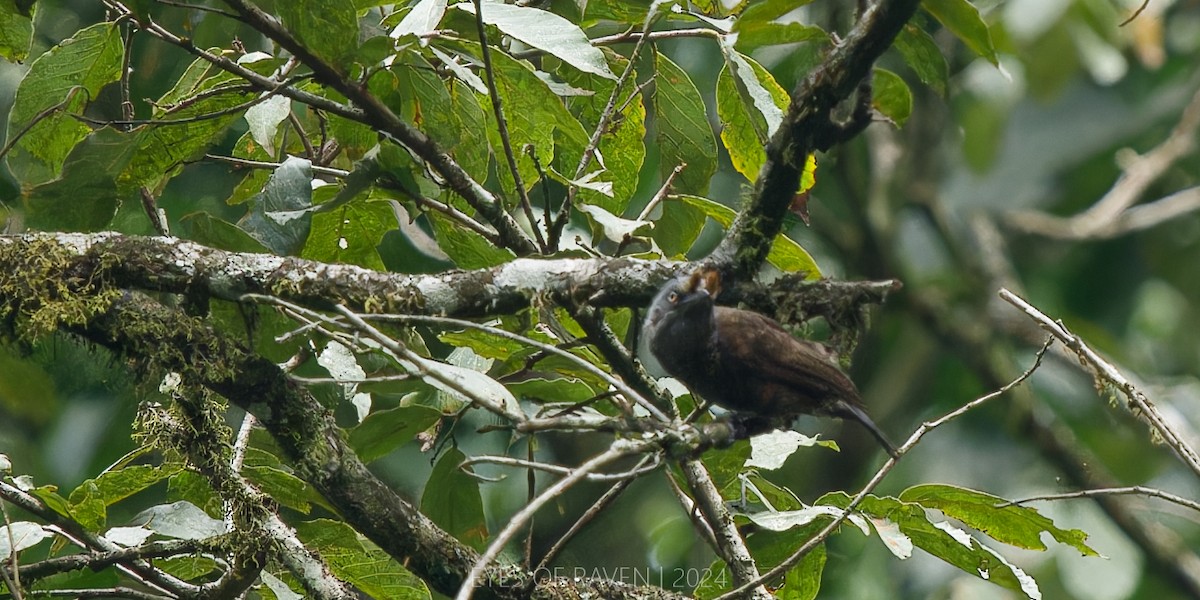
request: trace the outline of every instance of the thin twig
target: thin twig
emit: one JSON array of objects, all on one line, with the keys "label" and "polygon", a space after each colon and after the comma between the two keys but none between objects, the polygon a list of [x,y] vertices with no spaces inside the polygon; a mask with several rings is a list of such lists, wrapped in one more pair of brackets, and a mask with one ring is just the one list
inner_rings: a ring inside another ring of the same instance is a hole
[{"label": "thin twig", "polygon": [[[624,86],[632,76],[637,57],[647,39],[645,35],[653,24],[661,2],[656,1],[651,3],[642,30],[643,35],[639,37],[630,55],[625,69],[614,85],[612,92],[604,108],[601,112],[594,130],[576,168],[572,181],[578,180],[583,176],[594,157],[602,136],[607,130]],[[573,184],[568,187],[568,193],[555,219],[553,228],[549,233],[548,246],[552,251],[557,249],[562,232],[569,220],[571,208],[579,191],[579,186]]]},{"label": "thin twig", "polygon": [[[502,456],[483,455],[466,458],[459,466],[460,470],[478,464],[493,464],[542,471],[559,475],[569,475],[575,470],[571,468],[538,461]],[[651,465],[645,466],[641,463],[636,467],[627,471],[612,473],[590,473],[585,480],[595,482],[618,482],[638,478],[657,469],[660,463],[656,458]]]},{"label": "thin twig", "polygon": [[[753,587],[781,576],[798,564],[810,552],[826,539],[847,520],[857,506],[875,489],[897,464],[897,458],[889,458],[864,487],[856,494],[839,515],[782,562],[757,579],[746,583],[718,597],[713,600],[733,600]],[[1047,340],[1037,354],[1034,363],[1020,375],[1002,387],[976,399],[951,412],[935,420],[924,422],[897,451],[898,455],[902,456],[918,443],[927,433],[955,419],[1004,393],[1028,379],[1041,364],[1044,355],[1052,343],[1052,338]]]},{"label": "thin twig", "polygon": [[[593,364],[555,346],[498,328],[484,325],[470,321],[452,318],[417,315],[383,314],[374,315],[363,315],[367,319],[431,324],[440,326],[461,327],[485,332],[506,339],[512,340],[567,359],[576,364],[588,372],[598,377],[646,410],[656,419],[663,422],[670,422],[669,418],[652,403],[623,381],[600,369]],[[251,296],[256,299],[270,297]]]},{"label": "thin twig", "polygon": [[[137,21],[142,29],[160,40],[179,47],[192,54],[244,80],[261,90],[268,91],[276,87],[278,82],[257,73],[222,55],[217,55],[195,46],[191,39],[178,36],[152,21]],[[327,111],[357,122],[365,122],[366,118],[361,110],[294,87],[285,87],[279,93],[292,99],[318,109]],[[118,0],[104,0],[105,6],[120,15],[133,16],[132,12]]]},{"label": "thin twig", "polygon": [[172,6],[216,14],[232,19],[237,20],[239,15],[213,7],[183,2],[179,2],[174,0],[155,0],[157,3],[169,6]]},{"label": "thin twig", "polygon": [[111,598],[133,600],[175,600],[176,596],[155,594],[123,586],[117,586],[110,588],[91,588],[39,590],[35,593],[40,597],[59,597],[80,599],[93,598]]},{"label": "thin twig", "polygon": [[[535,517],[530,517],[526,534],[522,565],[526,569],[530,568],[532,564],[533,541],[535,530]],[[527,497],[527,501],[532,500],[536,494],[536,470],[529,467],[526,471]],[[535,451],[534,451],[536,436],[530,435],[526,441],[526,446],[527,460],[533,464],[535,457]]]},{"label": "thin twig", "polygon": [[718,547],[715,534],[707,521],[703,518],[695,501],[681,488],[679,484],[669,471],[664,471],[664,476],[668,483],[668,486],[675,495],[678,501],[694,526],[710,547],[714,548]]},{"label": "thin twig", "polygon": [[483,16],[482,0],[473,0],[482,56],[489,94],[504,152],[515,186],[521,207],[529,222],[537,243],[543,252],[550,250],[533,214],[530,200],[517,164],[502,103],[496,83],[490,49],[487,38],[486,27]]},{"label": "thin twig", "polygon": [[12,593],[14,600],[23,600],[23,590],[20,579],[20,566],[16,543],[13,536],[12,524],[6,503],[0,501],[0,513],[2,513],[8,545],[10,553],[7,559],[8,563],[8,569],[0,569],[0,573],[3,577],[6,587]]},{"label": "thin twig", "polygon": [[75,119],[88,124],[99,127],[110,126],[121,128],[127,128],[145,125],[153,126],[184,125],[218,118],[242,112],[258,104],[275,95],[275,92],[269,92],[237,105],[219,110],[176,119],[138,119],[108,120],[91,118],[85,115],[70,115]]},{"label": "thin twig", "polygon": [[[1085,239],[1114,237],[1138,229],[1122,219],[1145,191],[1177,162],[1192,153],[1196,145],[1196,136],[1200,128],[1200,90],[1197,90],[1182,111],[1180,118],[1166,139],[1148,152],[1123,160],[1121,176],[1104,195],[1085,211],[1069,217],[1060,217],[1033,210],[1015,211],[1006,218],[1008,225],[1020,231],[1061,239]],[[1140,226],[1145,228],[1158,222],[1151,222]],[[1157,204],[1167,199],[1163,199],[1150,204]]]},{"label": "thin twig", "polygon": [[497,231],[493,228],[478,221],[450,204],[446,203],[424,196],[417,190],[412,190],[398,182],[391,181],[389,177],[384,177],[381,182],[383,188],[397,190],[420,206],[437,211],[449,217],[466,228],[480,235],[496,246],[502,247],[502,241]]},{"label": "thin twig", "polygon": [[[591,45],[596,47],[609,46],[624,43],[638,42],[643,40],[656,41],[667,39],[675,39],[700,37],[714,39],[718,39],[724,34],[714,29],[697,28],[683,29],[675,29],[649,32],[637,31],[635,26],[621,33],[598,37],[590,40]],[[511,53],[515,58],[524,59],[545,54],[546,51],[536,48],[531,48]]]},{"label": "thin twig", "polygon": [[43,110],[38,113],[24,126],[17,132],[11,136],[0,150],[0,159],[3,159],[15,146],[36,124],[63,109],[73,100],[75,95],[80,91],[86,89],[81,86],[74,86],[68,90],[64,100]]},{"label": "thin twig", "polygon": [[638,214],[637,220],[645,220],[649,217],[651,213],[668,195],[674,180],[687,166],[687,162],[676,165],[655,194],[647,203],[643,210]]},{"label": "thin twig", "polygon": [[[542,571],[560,554],[567,544],[571,540],[623,493],[636,478],[630,477],[619,480],[597,499],[548,550],[534,570],[535,574]],[[655,461],[654,468],[657,468],[657,455],[643,456],[632,471],[639,471],[651,460]]]},{"label": "thin twig", "polygon": [[135,113],[133,104],[130,95],[130,79],[132,72],[132,42],[135,29],[131,21],[126,23],[123,34],[124,51],[122,61],[122,71],[119,80],[119,91],[121,102],[121,111],[124,120],[132,120]]},{"label": "thin twig", "polygon": [[1123,27],[1127,25],[1139,17],[1142,13],[1150,4],[1150,0],[1143,0],[1142,4],[1127,18],[1119,24],[1119,27]]},{"label": "thin twig", "polygon": [[[84,528],[74,521],[60,515],[48,507],[39,499],[0,479],[0,497],[51,524],[55,532],[82,548],[104,551],[112,551],[120,549],[118,545]],[[127,562],[116,563],[116,568],[140,583],[176,597],[191,597],[195,595],[199,587],[179,579],[158,569],[145,560],[138,559]]]},{"label": "thin twig", "polygon": [[288,120],[299,136],[306,153],[310,160],[314,162],[318,160],[318,154],[308,137],[306,132],[303,126],[295,112],[289,109],[288,114]]},{"label": "thin twig", "polygon": [[528,416],[497,403],[469,389],[460,382],[439,371],[421,368],[422,362],[428,360],[414,353],[402,344],[365,321],[361,316],[342,305],[337,305],[334,309],[359,330],[380,344],[385,352],[400,364],[409,363],[416,374],[434,380],[491,412],[518,424],[528,421]]},{"label": "thin twig", "polygon": [[1101,496],[1124,495],[1139,495],[1157,498],[1200,512],[1200,503],[1159,489],[1140,486],[1127,486],[1129,487],[1106,488],[1083,490],[1054,494],[1049,494],[1033,496],[1000,504],[997,508],[1024,504],[1037,501],[1050,501],[1068,499],[1091,498]]},{"label": "thin twig", "polygon": [[653,447],[652,443],[617,440],[604,452],[597,455],[573,470],[571,474],[561,479],[546,489],[512,517],[507,524],[493,539],[484,553],[482,553],[462,583],[455,600],[470,600],[483,573],[496,558],[512,538],[542,506],[559,496],[568,489],[586,478],[589,473],[622,457],[641,453]]},{"label": "thin twig", "polygon": [[[283,164],[269,161],[263,161],[211,154],[205,154],[204,158],[229,164],[239,168],[269,169],[273,170],[279,168]],[[314,164],[310,168],[313,173],[341,178],[347,177],[351,172],[341,169],[319,166]]]},{"label": "thin twig", "polygon": [[158,206],[156,199],[148,186],[139,186],[139,195],[143,209],[156,233],[160,236],[170,236],[169,223],[165,211]]},{"label": "thin twig", "polygon": [[1096,379],[1106,381],[1119,389],[1133,405],[1137,412],[1144,416],[1153,430],[1177,455],[1186,466],[1196,475],[1200,477],[1200,457],[1187,441],[1168,423],[1151,400],[1114,366],[1103,359],[1079,338],[1073,334],[1059,321],[1055,321],[1027,302],[1006,289],[1000,289],[999,296],[1028,315],[1040,326],[1060,341],[1077,355],[1079,359],[1089,365]]}]

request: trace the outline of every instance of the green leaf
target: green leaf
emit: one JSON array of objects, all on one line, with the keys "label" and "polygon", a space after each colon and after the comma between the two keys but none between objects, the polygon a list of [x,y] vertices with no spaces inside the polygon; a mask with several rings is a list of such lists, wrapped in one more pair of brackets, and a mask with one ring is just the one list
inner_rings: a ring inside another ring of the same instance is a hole
[{"label": "green leaf", "polygon": [[513,255],[510,251],[497,247],[477,233],[465,229],[439,213],[427,213],[433,228],[433,232],[439,246],[454,262],[457,267],[463,269],[475,269],[495,266],[512,260]]},{"label": "green leaf", "polygon": [[825,544],[820,544],[803,558],[800,563],[786,573],[783,586],[774,593],[778,600],[811,600],[816,599],[821,588],[822,575],[826,562],[826,554]]},{"label": "green leaf", "polygon": [[[14,176],[25,185],[44,183],[58,176],[73,148],[91,132],[90,128],[69,115],[82,113],[86,103],[96,98],[103,87],[119,78],[123,49],[119,28],[111,23],[100,23],[81,30],[73,36],[34,60],[18,87],[8,119],[8,137],[29,127],[25,134],[10,151],[7,157],[8,164]],[[43,111],[50,111],[38,120]]]},{"label": "green leaf", "polygon": [[358,22],[355,8],[351,2],[326,2],[319,0],[289,0],[276,3],[275,8],[285,27],[308,49],[335,67],[342,67],[344,63],[342,59],[354,53],[358,46]]},{"label": "green leaf", "polygon": [[716,87],[716,99],[717,113],[722,126],[721,139],[729,153],[735,169],[750,181],[754,181],[766,159],[765,146],[774,129],[778,127],[783,113],[790,101],[788,93],[779,85],[768,71],[752,59],[727,48],[725,66],[718,75]]},{"label": "green leaf", "polygon": [[[580,196],[585,203],[598,205],[615,214],[622,214],[636,190],[640,171],[646,155],[646,110],[641,93],[632,98],[636,86],[626,85],[622,89],[615,106],[620,110],[614,113],[600,140],[598,150],[603,161],[593,160],[584,175],[603,169],[595,179],[612,184],[612,197],[585,189],[581,190]],[[557,73],[571,86],[592,91],[592,95],[572,96],[567,99],[570,113],[576,117],[588,131],[594,130],[614,88],[614,82],[598,76],[560,68]],[[574,175],[579,162],[568,155],[557,161],[558,168],[569,177]],[[628,63],[625,58],[606,50],[605,54],[616,68],[623,71]],[[636,73],[631,78],[636,80]]]},{"label": "green leaf", "polygon": [[197,473],[190,471],[180,471],[171,476],[168,480],[168,489],[167,498],[168,502],[186,501],[199,507],[209,515],[221,515],[222,501],[212,488],[210,482],[205,478]]},{"label": "green leaf", "polygon": [[333,137],[351,160],[360,160],[373,147],[378,143],[378,134],[372,129],[364,124],[346,119],[340,116],[331,114],[327,116],[329,120],[329,130]]},{"label": "green leaf", "polygon": [[70,508],[70,504],[67,500],[57,493],[57,487],[52,485],[42,485],[29,490],[27,492],[36,497],[40,500],[49,508],[61,516],[67,517],[71,516]]},{"label": "green leaf", "polygon": [[24,191],[28,223],[31,228],[46,230],[94,231],[106,228],[114,217],[120,198],[115,179],[116,174],[128,163],[135,149],[130,136],[105,128],[93,133],[73,148],[63,167],[61,177]]},{"label": "green leaf", "polygon": [[274,253],[280,255],[296,254],[302,249],[310,230],[311,217],[306,211],[311,205],[312,187],[311,163],[307,160],[289,156],[273,173],[261,193],[254,198],[251,211],[239,221],[238,226]]},{"label": "green leaf", "polygon": [[318,552],[335,576],[349,583],[374,598],[391,598],[408,600],[427,599],[431,597],[425,583],[407,570],[377,546],[357,533],[343,522],[323,519],[298,523],[295,527],[297,534],[305,544]]},{"label": "green leaf", "polygon": [[[891,497],[868,496],[859,506],[859,512],[874,519],[885,519],[899,528],[901,534],[910,539],[913,545],[965,572],[1005,588],[1024,593],[1031,598],[1040,597],[1036,582],[1021,570],[1010,563],[995,551],[982,544],[968,533],[945,521],[931,521],[924,505]],[[843,492],[834,492],[819,498],[817,504],[843,507],[849,505],[850,497]]]},{"label": "green leaf", "polygon": [[105,526],[107,514],[107,504],[99,496],[100,492],[93,480],[87,480],[82,483],[71,492],[71,505],[69,510],[73,518],[81,525],[90,530],[97,530]]},{"label": "green leaf", "polygon": [[217,569],[217,564],[213,559],[202,556],[180,556],[154,561],[155,567],[178,578],[188,581],[207,575]]},{"label": "green leaf", "polygon": [[[758,566],[760,572],[764,572],[779,564],[792,555],[799,545],[817,533],[823,523],[818,521],[783,533],[762,530],[747,538],[746,543]],[[767,584],[777,599],[811,600],[818,595],[826,559],[825,544],[819,544],[794,567],[786,573],[781,586],[778,579]],[[699,598],[711,598],[732,589],[732,577],[722,561],[716,561],[708,571],[711,575],[695,590],[694,595]]]},{"label": "green leaf", "polygon": [[905,82],[896,74],[881,68],[873,69],[872,96],[872,104],[875,109],[893,121],[897,127],[902,126],[912,112],[913,104],[913,99],[911,91]]},{"label": "green leaf", "polygon": [[948,66],[944,56],[931,36],[923,30],[910,23],[905,25],[894,42],[894,46],[921,81],[935,90],[939,95],[945,97],[948,79]]},{"label": "green leaf", "polygon": [[419,433],[427,430],[441,418],[441,412],[424,406],[401,406],[396,408],[373,411],[357,426],[349,431],[349,443],[361,460],[368,463],[386,455],[396,448],[412,440]]},{"label": "green leaf", "polygon": [[95,530],[103,527],[107,507],[145,489],[174,474],[178,469],[145,465],[134,465],[127,467],[105,472],[97,477],[83,482],[69,494],[70,510],[79,522],[89,529]]},{"label": "green leaf", "polygon": [[458,147],[464,128],[463,124],[454,111],[448,109],[451,105],[451,97],[445,81],[439,76],[433,66],[419,55],[410,53],[400,55],[392,68],[401,92],[403,114],[416,126],[429,134],[446,150],[452,150]]},{"label": "green leaf", "polygon": [[1079,530],[1065,530],[1056,526],[1052,520],[1042,515],[1035,509],[1024,506],[1012,505],[1002,498],[981,492],[955,486],[936,484],[913,486],[901,493],[900,498],[906,501],[919,503],[928,508],[935,508],[973,528],[983,532],[1001,542],[1027,549],[1044,551],[1046,547],[1041,538],[1041,533],[1048,533],[1058,542],[1073,547],[1085,556],[1098,556],[1097,552],[1086,545],[1087,534]]},{"label": "green leaf", "polygon": [[972,51],[998,67],[999,63],[988,26],[981,17],[977,8],[967,0],[922,0],[922,7],[965,43]]},{"label": "green leaf", "polygon": [[546,374],[528,376],[516,381],[510,380],[503,381],[515,395],[551,403],[578,403],[597,397],[597,391],[583,380],[575,377],[565,377]]},{"label": "green leaf", "polygon": [[310,499],[317,495],[315,491],[303,480],[294,475],[275,455],[258,448],[250,447],[246,451],[242,474],[254,485],[281,505],[305,514],[309,513],[311,509]]},{"label": "green leaf", "polygon": [[[262,466],[248,466],[243,469],[243,475],[263,492],[280,505],[306,515],[310,513],[313,498],[320,499],[317,493],[298,477],[280,469]],[[333,507],[327,505],[325,509],[333,511]]]},{"label": "green leaf", "polygon": [[0,57],[12,62],[24,62],[28,56],[33,29],[31,11],[21,11],[15,1],[0,2]]},{"label": "green leaf", "polygon": [[204,245],[228,251],[258,253],[267,253],[266,248],[242,229],[233,224],[218,218],[207,212],[199,212],[186,215],[180,220],[186,234],[186,238]]},{"label": "green leaf", "polygon": [[827,32],[819,27],[795,22],[787,23],[769,23],[759,22],[747,23],[739,20],[736,28],[737,36],[734,46],[741,52],[748,53],[763,46],[811,42],[827,44],[831,41]]},{"label": "green leaf", "polygon": [[[748,440],[739,440],[727,448],[716,449],[706,452],[701,456],[701,460],[708,471],[718,489],[729,491],[736,489],[738,475],[743,471],[746,459],[750,456],[750,445]],[[729,499],[737,499],[739,495],[733,494]]]},{"label": "green leaf", "polygon": [[[215,89],[237,80],[232,75],[221,71],[209,71],[207,64],[192,64],[176,85],[156,102],[155,120],[171,122],[141,125],[136,130],[136,151],[129,163],[121,172],[118,178],[119,189],[127,194],[142,185],[155,189],[160,188],[164,180],[174,175],[180,166],[199,157],[226,132],[227,128],[241,117],[240,113],[219,114],[251,99],[251,95],[240,92],[210,93]],[[264,60],[253,64],[273,64],[275,60]]]},{"label": "green leaf", "polygon": [[738,31],[743,27],[754,24],[770,22],[802,6],[809,4],[813,0],[764,0],[749,5],[739,16],[733,27],[733,31]]},{"label": "green leaf", "polygon": [[385,270],[377,248],[386,233],[396,228],[396,215],[388,202],[369,201],[358,199],[328,212],[319,212],[313,215],[308,240],[304,246],[302,257],[328,263],[352,264],[380,271]]},{"label": "green leaf", "polygon": [[475,548],[483,548],[488,536],[478,480],[465,473],[459,467],[467,457],[457,448],[449,448],[439,460],[430,475],[421,500],[421,511],[435,523],[461,541]]},{"label": "green leaf", "polygon": [[[687,73],[663,54],[655,52],[656,71],[653,100],[656,129],[655,139],[660,153],[660,175],[664,178],[679,164],[687,165],[674,180],[673,189],[679,193],[705,195],[717,166],[717,150],[715,137],[708,120],[703,100]],[[682,253],[685,249],[668,252],[674,254]],[[686,243],[689,248],[694,238]],[[677,248],[682,241],[672,246]],[[658,240],[661,247],[664,241]]]},{"label": "green leaf", "polygon": [[[528,349],[522,343],[486,333],[478,330],[464,330],[462,331],[447,331],[439,334],[438,339],[444,343],[457,347],[468,347],[481,357],[502,360]],[[547,341],[545,338],[539,341]]]},{"label": "green leaf", "polygon": [[[567,110],[562,101],[526,62],[517,60],[502,52],[493,50],[492,55],[497,91],[503,103],[511,140],[522,179],[529,188],[541,178],[532,160],[523,149],[531,144],[542,165],[549,165],[558,160],[573,174],[589,138],[580,122]],[[486,119],[485,131],[493,152],[502,153],[502,146],[490,101],[485,95],[476,95]],[[453,43],[453,48],[479,60],[479,45],[466,42]],[[515,189],[511,174],[506,165],[496,170],[504,190]],[[445,51],[451,44],[441,47]]]},{"label": "green leaf", "polygon": [[454,79],[449,90],[451,104],[449,110],[454,113],[460,124],[458,143],[447,151],[459,162],[463,169],[477,181],[483,181],[487,179],[489,163],[491,157],[486,129],[487,119],[478,101],[475,93],[463,82]]},{"label": "green leaf", "polygon": [[[534,8],[491,2],[483,4],[483,19],[485,23],[495,26],[507,35],[548,53],[581,71],[615,81],[617,77],[609,68],[600,49],[592,46],[586,34],[576,25],[553,13]],[[463,2],[454,6],[475,15],[475,6],[469,2]]]},{"label": "green leaf", "polygon": [[660,204],[661,216],[654,221],[655,225],[651,235],[667,258],[682,258],[692,246],[702,231],[705,223],[705,213],[697,208],[684,202],[673,199],[668,199]]},{"label": "green leaf", "polygon": [[[786,272],[806,272],[806,280],[816,280],[821,278],[821,272],[813,259],[805,249],[796,242],[785,235],[780,234],[774,242],[768,255],[768,261],[773,265]],[[721,204],[703,197],[687,195],[678,195],[679,199],[692,206],[698,208],[708,216],[727,228],[731,225],[736,214],[734,210]]]}]

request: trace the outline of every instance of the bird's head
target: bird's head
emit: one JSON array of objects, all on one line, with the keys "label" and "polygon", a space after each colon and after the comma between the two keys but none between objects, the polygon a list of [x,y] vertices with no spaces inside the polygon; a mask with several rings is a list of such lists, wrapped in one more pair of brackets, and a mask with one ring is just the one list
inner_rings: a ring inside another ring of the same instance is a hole
[{"label": "bird's head", "polygon": [[652,303],[647,318],[647,324],[653,327],[669,315],[685,317],[694,317],[702,315],[706,312],[711,313],[715,298],[720,292],[720,275],[714,268],[700,268],[689,275],[679,277],[669,281],[660,289]]}]

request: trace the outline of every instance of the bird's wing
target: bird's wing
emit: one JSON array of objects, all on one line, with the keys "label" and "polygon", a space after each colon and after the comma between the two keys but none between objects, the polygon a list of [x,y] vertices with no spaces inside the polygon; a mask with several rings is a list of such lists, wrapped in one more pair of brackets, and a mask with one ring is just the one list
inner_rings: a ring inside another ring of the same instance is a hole
[{"label": "bird's wing", "polygon": [[815,399],[839,397],[855,403],[859,396],[854,384],[833,361],[831,353],[824,347],[812,342],[795,338],[773,320],[754,312],[724,307],[716,307],[716,315],[719,331],[728,328],[744,332],[753,331],[755,335],[727,336],[718,334],[718,347],[723,362],[728,368],[740,370],[744,373],[752,373],[764,379],[786,385]]}]

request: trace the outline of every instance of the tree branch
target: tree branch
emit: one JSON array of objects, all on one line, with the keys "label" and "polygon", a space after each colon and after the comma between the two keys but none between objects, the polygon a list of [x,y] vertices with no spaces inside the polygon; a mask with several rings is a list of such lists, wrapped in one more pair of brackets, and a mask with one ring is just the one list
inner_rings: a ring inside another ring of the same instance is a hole
[{"label": "tree branch", "polygon": [[[225,251],[175,238],[129,236],[113,233],[32,233],[0,237],[0,268],[19,269],[24,256],[33,256],[53,249],[76,263],[72,268],[83,275],[104,269],[120,287],[162,292],[185,293],[234,301],[249,293],[275,296],[313,309],[330,310],[338,302],[359,313],[382,312],[469,317],[514,313],[530,306],[534,297],[569,306],[581,303],[597,308],[645,306],[665,280],[692,267],[688,264],[631,258],[599,259],[518,259],[492,268],[425,275],[385,273],[350,265],[335,265],[291,257]],[[742,301],[748,306],[794,320],[795,315],[835,313],[853,307],[882,303],[898,285],[895,281],[870,282],[806,281],[785,277],[767,286],[745,282],[723,291],[722,301]]]},{"label": "tree branch", "polygon": [[844,134],[832,118],[834,108],[851,95],[862,80],[868,76],[875,60],[890,46],[893,40],[917,9],[920,0],[880,0],[869,7],[842,43],[833,50],[821,65],[811,71],[792,93],[789,109],[766,149],[767,159],[758,177],[751,201],[738,215],[713,255],[715,261],[729,266],[736,275],[752,276],[765,260],[772,243],[781,230],[783,221],[799,185],[800,174],[807,156],[814,151],[825,150],[843,139]]},{"label": "tree branch", "polygon": [[[202,320],[161,305],[140,294],[126,294],[114,301],[107,311],[68,329],[149,367],[179,372],[185,382],[210,388],[257,417],[277,441],[300,477],[312,484],[348,522],[441,593],[452,596],[462,584],[480,555],[441,529],[372,474],[348,446],[331,413],[304,388],[289,379],[277,365],[267,359],[247,352],[238,344],[208,327]],[[655,588],[640,588],[607,581],[554,579],[537,583],[530,572],[514,566],[496,566],[488,569],[482,582],[487,598],[524,598],[530,589],[549,597],[567,593],[613,597],[674,597],[668,592]]]},{"label": "tree branch", "polygon": [[1043,329],[1047,331],[1074,352],[1082,362],[1089,365],[1096,379],[1111,384],[1121,391],[1133,406],[1133,410],[1148,422],[1155,436],[1163,440],[1195,475],[1200,477],[1200,455],[1167,421],[1152,401],[1117,369],[1102,358],[1079,338],[1073,334],[1059,321],[1055,321],[1025,301],[1003,288],[999,293],[1000,297],[1028,315]]}]

